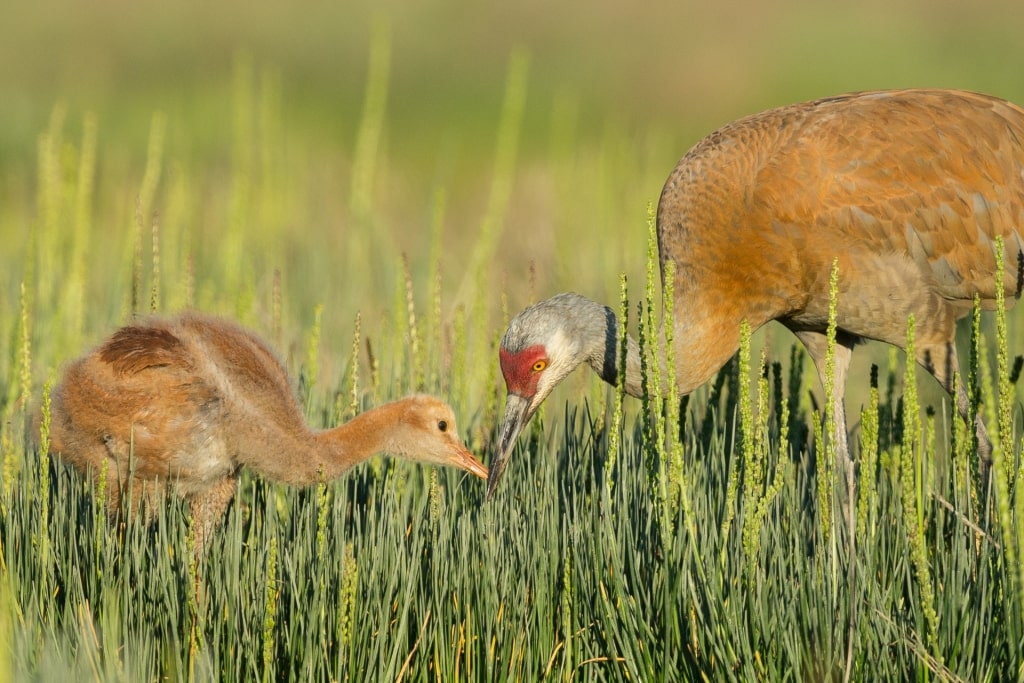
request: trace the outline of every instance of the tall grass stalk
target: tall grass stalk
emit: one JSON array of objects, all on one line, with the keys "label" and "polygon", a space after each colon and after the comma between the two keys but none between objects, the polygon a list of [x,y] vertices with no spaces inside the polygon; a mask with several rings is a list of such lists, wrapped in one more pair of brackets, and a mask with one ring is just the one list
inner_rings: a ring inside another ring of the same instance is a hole
[{"label": "tall grass stalk", "polygon": [[[764,524],[774,502],[784,487],[786,478],[785,446],[788,440],[788,411],[786,405],[780,401],[775,404],[781,406],[778,437],[779,456],[775,466],[775,472],[770,481],[766,472],[770,464],[769,455],[771,449],[769,383],[766,362],[766,350],[762,350],[762,357],[758,374],[757,411],[755,416],[748,407],[744,407],[744,391],[741,383],[741,422],[743,426],[743,495],[745,512],[742,530],[742,545],[745,554],[748,580],[754,580],[760,557]],[[741,356],[744,334],[747,336],[748,357],[745,362],[749,366],[749,328],[745,321],[741,330]],[[745,361],[741,357],[741,372]],[[748,387],[746,401],[750,401]]]},{"label": "tall grass stalk", "polygon": [[310,409],[314,388],[318,384],[320,377],[319,360],[323,310],[323,305],[318,303],[313,309],[313,323],[307,338],[303,377],[304,383],[303,397],[307,414]]},{"label": "tall grass stalk", "polygon": [[276,535],[271,535],[266,562],[265,595],[264,617],[263,621],[262,676],[264,683],[275,680],[275,641],[274,634],[277,617],[277,603],[279,591],[278,582],[278,548]]},{"label": "tall grass stalk", "polygon": [[391,325],[393,329],[382,331],[380,336],[384,353],[396,359],[395,365],[391,375],[391,381],[398,393],[406,392],[414,375],[413,360],[409,352],[409,342],[411,334],[410,325],[411,320],[408,311],[404,272],[399,267],[396,271],[391,308]]},{"label": "tall grass stalk", "polygon": [[402,269],[404,284],[407,320],[406,324],[409,349],[411,372],[411,390],[421,392],[426,389],[426,363],[423,352],[415,308],[414,287],[407,254],[403,253],[402,264]]},{"label": "tall grass stalk", "polygon": [[[720,562],[721,567],[727,566],[727,554],[730,549],[728,542],[732,524],[736,514],[736,500],[742,485],[742,469],[746,460],[741,457],[738,463],[734,457],[728,467],[728,478],[725,491],[724,510],[719,536],[722,540]],[[737,396],[737,413],[740,423],[741,435],[743,430],[744,411],[750,409],[749,386],[750,329],[748,321],[743,320],[740,327],[740,340],[738,376]],[[729,429],[735,429],[735,418],[726,421]]]},{"label": "tall grass stalk", "polygon": [[512,184],[519,148],[519,140],[527,92],[530,59],[527,52],[521,48],[512,52],[508,64],[503,101],[497,135],[492,178],[486,205],[477,240],[471,255],[467,275],[471,279],[464,282],[463,287],[480,282],[492,263],[504,223],[512,188]]},{"label": "tall grass stalk", "polygon": [[65,317],[65,330],[68,346],[79,347],[85,314],[85,294],[92,226],[91,217],[96,167],[97,143],[97,120],[94,114],[88,113],[83,117],[82,138],[76,184],[73,236],[66,289],[64,297]]},{"label": "tall grass stalk", "polygon": [[359,376],[359,361],[361,326],[361,313],[357,311],[354,324],[352,345],[349,362],[349,405],[346,413],[339,416],[339,421],[343,421],[356,415],[360,412],[361,408]]},{"label": "tall grass stalk", "polygon": [[993,449],[998,448],[999,442],[999,425],[997,384],[993,379],[989,349],[990,337],[982,331],[979,335],[978,371],[980,391],[980,401],[979,408],[984,414],[984,420],[987,425],[996,425],[996,431],[988,433],[993,442]]},{"label": "tall grass stalk", "polygon": [[51,595],[51,542],[50,521],[51,517],[49,504],[50,480],[49,454],[51,423],[51,400],[52,382],[47,382],[43,387],[40,423],[39,446],[39,499],[41,503],[39,515],[40,524],[35,544],[40,564],[40,597]]},{"label": "tall grass stalk", "polygon": [[351,211],[356,220],[361,223],[370,218],[373,204],[374,182],[377,172],[380,143],[383,133],[391,66],[391,24],[389,19],[382,15],[374,21],[370,45],[368,72],[361,119],[356,139],[351,182]]},{"label": "tall grass stalk", "polygon": [[620,450],[620,441],[622,436],[623,422],[623,406],[625,398],[625,381],[626,363],[628,348],[628,319],[629,312],[628,281],[625,274],[620,274],[620,300],[618,314],[618,338],[617,345],[619,376],[615,389],[615,397],[612,415],[612,422],[608,442],[608,450],[605,461],[604,481],[606,485],[605,491],[609,497],[613,490],[615,480],[613,474]]},{"label": "tall grass stalk", "polygon": [[452,337],[452,358],[451,362],[452,372],[451,396],[455,406],[459,407],[467,405],[469,386],[469,380],[467,376],[467,337],[466,310],[462,305],[456,307],[453,324]]},{"label": "tall grass stalk", "polygon": [[[140,312],[142,303],[144,274],[144,237],[145,225],[153,219],[153,208],[162,173],[164,148],[167,120],[165,115],[159,111],[154,113],[151,122],[146,164],[136,203],[134,241],[134,256],[132,272],[132,288],[130,306],[131,312]],[[156,281],[159,273],[151,273],[153,291],[158,291]]]},{"label": "tall grass stalk", "polygon": [[446,192],[438,187],[433,196],[430,229],[431,238],[430,244],[428,280],[430,291],[430,301],[424,337],[426,341],[426,353],[429,353],[427,363],[429,370],[426,381],[430,387],[439,387],[442,376],[442,366],[444,361],[443,316],[443,295],[441,262],[443,250],[443,231],[446,203]]},{"label": "tall grass stalk", "polygon": [[686,474],[681,430],[684,418],[683,411],[678,392],[675,353],[675,297],[674,292],[675,270],[675,262],[668,259],[665,263],[663,301],[664,312],[663,323],[666,365],[665,370],[666,374],[667,410],[677,418],[670,421],[668,435],[668,485],[670,491],[667,502],[669,506],[667,514],[668,518],[674,518],[678,509],[681,509],[682,517],[690,532],[691,536],[695,536],[696,530],[690,513],[689,486]]},{"label": "tall grass stalk", "polygon": [[32,352],[32,324],[33,318],[30,306],[31,299],[30,290],[23,281],[20,286],[20,304],[18,358],[19,376],[19,392],[16,407],[25,415],[31,400],[33,383]]},{"label": "tall grass stalk", "polygon": [[[972,310],[968,377],[967,381],[968,403],[968,426],[971,434],[969,447],[971,476],[971,496],[975,510],[988,505],[988,497],[989,483],[980,481],[981,470],[979,460],[979,437],[975,428],[976,421],[982,413],[983,387],[982,368],[984,349],[984,343],[981,328],[981,306],[979,297],[976,293]],[[990,420],[985,424],[993,424]]]},{"label": "tall grass stalk", "polygon": [[871,365],[869,401],[861,412],[861,432],[859,461],[860,475],[858,483],[856,539],[871,546],[869,535],[874,535],[872,512],[875,508],[873,502],[876,496],[876,472],[879,456],[878,450],[880,437],[878,365]]},{"label": "tall grass stalk", "polygon": [[[1004,244],[1001,236],[996,236],[994,242],[994,252],[996,267],[995,280],[997,284],[995,288],[996,364],[996,373],[998,397],[997,408],[998,419],[997,424],[997,432],[998,444],[996,448],[1001,455],[1011,457],[1011,465],[1004,470],[1004,474],[1007,478],[1007,488],[1012,490],[1010,479],[1012,475],[1012,455],[1014,451],[1014,442],[1012,434],[1012,419],[1014,396],[1014,388],[1010,382],[1009,346],[1006,313],[1005,290],[1003,284],[1005,273],[1005,263]],[[994,460],[999,456],[993,455]]]},{"label": "tall grass stalk", "polygon": [[923,462],[925,450],[916,386],[915,343],[915,320],[912,314],[908,320],[905,380],[903,442],[901,446],[901,479],[903,520],[905,525],[910,555],[913,564],[919,592],[920,608],[928,651],[941,665],[942,657],[938,639],[938,617],[935,607],[935,596],[929,563],[926,533],[925,494],[926,483]]},{"label": "tall grass stalk", "polygon": [[258,112],[258,153],[260,218],[278,231],[284,230],[288,217],[288,197],[278,188],[282,185],[285,165],[282,152],[284,148],[282,141],[281,99],[282,77],[279,69],[265,67],[260,73]]},{"label": "tall grass stalk", "polygon": [[37,220],[33,223],[24,279],[38,290],[31,293],[38,296],[39,303],[48,308],[54,305],[54,288],[56,281],[51,275],[60,271],[61,237],[61,227],[64,223],[66,206],[66,190],[62,164],[64,150],[63,131],[67,108],[62,104],[57,104],[52,111],[47,131],[40,136],[37,144],[38,166]]},{"label": "tall grass stalk", "polygon": [[[748,321],[744,319],[740,327],[739,374],[738,396],[741,455],[741,461],[737,467],[736,488],[741,489],[744,507],[753,513],[760,492],[758,488],[763,478],[762,463],[756,452],[758,446],[753,406],[750,393],[750,375],[751,331]],[[753,529],[752,513],[750,518],[742,520],[743,524],[741,536],[748,569],[756,564],[756,547],[751,537]],[[727,493],[727,501],[732,500]]]},{"label": "tall grass stalk", "polygon": [[[835,353],[837,329],[838,291],[838,258],[834,258],[831,266],[828,322],[826,334],[826,353],[824,381],[824,393],[825,397],[824,442],[817,459],[818,511],[821,521],[821,530],[826,544],[830,546],[833,530],[833,517],[835,469],[837,461],[838,445],[836,441],[836,431],[837,417],[835,413],[836,402],[835,379]],[[852,502],[853,490],[846,491],[847,500]]]},{"label": "tall grass stalk", "polygon": [[149,312],[158,312],[161,308],[161,289],[160,285],[161,275],[160,242],[160,221],[155,217],[153,218],[151,232],[151,281],[149,307]]},{"label": "tall grass stalk", "polygon": [[[651,417],[649,474],[659,512],[659,527],[663,542],[673,535],[674,510],[670,492],[670,456],[666,404],[664,393],[665,385],[663,361],[667,356],[668,351],[664,346],[664,312],[669,303],[657,304],[657,285],[659,281],[659,265],[655,206],[649,202],[647,208],[647,267],[644,305],[647,315],[641,314],[639,319],[645,330],[643,338],[647,340],[647,348],[641,347],[641,352],[648,359],[647,366],[649,380],[646,384],[647,402]],[[659,309],[662,313],[659,319]]]},{"label": "tall grass stalk", "polygon": [[[223,285],[228,291],[239,292],[243,285],[243,271],[244,247],[247,231],[250,226],[250,209],[252,202],[254,169],[255,83],[253,56],[243,50],[235,53],[231,89],[232,107],[230,201],[221,257]],[[239,296],[235,310],[239,314],[243,299]]]},{"label": "tall grass stalk", "polygon": [[1014,592],[1020,598],[1012,604],[1018,615],[1024,614],[1024,570],[1020,558],[1020,544],[1024,536],[1020,528],[1024,523],[1024,517],[1018,516],[1019,509],[1024,509],[1024,503],[1015,503],[1015,497],[1024,498],[1024,494],[1015,488],[1014,484],[1020,477],[1020,465],[1015,462],[1015,440],[1012,430],[1012,417],[1015,391],[1010,379],[1009,345],[1006,316],[1005,293],[1003,284],[1005,268],[1004,245],[1001,237],[997,236],[994,242],[994,252],[996,263],[996,298],[995,305],[997,388],[998,392],[997,415],[997,438],[993,444],[991,476],[994,482],[995,504],[1000,527],[1004,559]]}]

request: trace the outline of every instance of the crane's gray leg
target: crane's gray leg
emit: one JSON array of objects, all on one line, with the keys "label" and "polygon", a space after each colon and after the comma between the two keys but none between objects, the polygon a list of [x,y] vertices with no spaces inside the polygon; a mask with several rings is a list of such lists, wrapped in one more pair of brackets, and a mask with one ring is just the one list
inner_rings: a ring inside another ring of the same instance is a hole
[{"label": "crane's gray leg", "polygon": [[[955,345],[949,341],[936,344],[922,345],[916,350],[917,362],[932,374],[942,387],[950,394],[954,394],[954,376],[961,372]],[[992,458],[992,444],[980,412],[975,416],[974,425],[978,446],[978,459],[979,481],[982,488],[987,487]],[[969,417],[969,400],[961,374],[961,381],[955,392],[955,403],[960,416],[967,424]]]},{"label": "crane's gray leg", "polygon": [[[832,376],[833,385],[832,404],[834,431],[832,435],[836,449],[836,470],[845,482],[845,505],[840,505],[843,509],[847,529],[850,535],[851,559],[854,539],[856,493],[856,482],[855,465],[849,449],[847,425],[844,397],[849,367],[853,348],[859,338],[839,330],[833,353],[834,364]],[[826,386],[827,365],[826,360],[828,343],[826,335],[820,332],[805,330],[794,330],[795,334],[805,346],[815,365],[823,388]]]},{"label": "crane's gray leg", "polygon": [[[833,437],[836,448],[837,466],[841,470],[853,475],[853,460],[849,449],[847,425],[844,400],[845,388],[853,347],[859,339],[855,336],[838,332],[834,352],[833,388],[832,405],[835,429]],[[826,381],[826,368],[827,338],[825,334],[814,331],[801,330],[794,332],[807,349],[813,361],[823,389]]]}]

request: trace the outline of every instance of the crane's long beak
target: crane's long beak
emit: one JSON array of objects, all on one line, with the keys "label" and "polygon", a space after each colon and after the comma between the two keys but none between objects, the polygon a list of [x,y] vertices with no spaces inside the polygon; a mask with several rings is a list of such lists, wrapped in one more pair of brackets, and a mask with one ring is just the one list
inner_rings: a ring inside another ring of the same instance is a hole
[{"label": "crane's long beak", "polygon": [[505,413],[499,432],[498,451],[497,456],[491,464],[488,486],[487,499],[491,497],[496,489],[507,464],[509,455],[515,444],[516,439],[532,415],[530,408],[530,401],[520,396],[511,393],[507,395]]},{"label": "crane's long beak", "polygon": [[450,464],[454,466],[469,472],[483,479],[487,479],[489,474],[488,468],[473,455],[470,451],[461,445],[453,448]]}]

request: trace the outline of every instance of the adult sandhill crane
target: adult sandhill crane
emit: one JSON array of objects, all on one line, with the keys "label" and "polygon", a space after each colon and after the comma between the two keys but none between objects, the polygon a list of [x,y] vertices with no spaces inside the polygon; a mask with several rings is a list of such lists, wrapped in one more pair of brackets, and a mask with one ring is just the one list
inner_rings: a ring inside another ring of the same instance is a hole
[{"label": "adult sandhill crane", "polygon": [[245,465],[271,480],[303,486],[335,478],[357,463],[382,452],[420,462],[458,467],[484,479],[489,471],[466,449],[458,435],[453,411],[442,400],[418,394],[369,410],[333,430],[313,431],[307,425],[282,364],[258,337],[231,322],[191,312],[172,318],[154,318],[145,323],[123,327],[100,346],[71,364],[53,393],[51,449],[97,481],[106,476],[105,498],[111,513],[119,511],[132,479],[132,500],[152,506],[167,489],[188,500],[199,533],[198,542],[218,524],[235,492],[239,470]]},{"label": "adult sandhill crane", "polygon": [[[954,342],[955,322],[971,309],[975,297],[991,309],[1001,286],[1009,303],[1020,297],[1024,273],[1024,110],[1010,102],[979,94],[947,90],[902,90],[850,94],[773,109],[726,125],[697,143],[674,168],[662,191],[656,218],[661,265],[674,261],[674,338],[678,388],[684,395],[706,382],[737,350],[741,320],[753,329],[777,319],[803,341],[823,381],[832,261],[838,259],[838,324],[834,379],[837,448],[853,483],[842,398],[852,349],[863,338],[905,347],[909,316],[916,318],[915,357],[950,393],[959,367]],[[491,465],[488,496],[494,493],[517,435],[555,385],[581,363],[588,363],[603,380],[614,384],[620,376],[616,317],[610,309],[576,294],[561,294],[522,311],[509,324],[498,354],[508,393],[496,457]],[[624,377],[626,393],[641,395],[638,348],[630,339]],[[976,420],[980,462],[986,471],[992,447],[981,419]],[[1005,248],[1005,279],[997,283],[994,238],[1001,237]],[[968,398],[962,387],[955,396],[959,414],[967,417]]]}]

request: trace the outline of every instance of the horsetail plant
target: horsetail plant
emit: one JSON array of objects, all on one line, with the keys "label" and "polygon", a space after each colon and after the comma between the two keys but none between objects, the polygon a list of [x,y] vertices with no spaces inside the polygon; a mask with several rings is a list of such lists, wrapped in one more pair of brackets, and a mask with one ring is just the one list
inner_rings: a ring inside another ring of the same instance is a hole
[{"label": "horsetail plant", "polygon": [[[145,224],[152,213],[154,200],[161,176],[163,152],[166,124],[166,116],[160,112],[155,112],[151,121],[149,143],[145,170],[136,203],[135,221],[133,273],[130,307],[131,312],[138,312],[142,303],[143,289],[143,237]],[[153,273],[152,277],[154,286],[158,273]]]},{"label": "horsetail plant", "polygon": [[[659,360],[661,353],[659,349],[659,322],[657,314],[656,294],[658,253],[655,208],[649,201],[647,209],[648,241],[645,298],[646,315],[640,315],[641,323],[646,326],[646,338],[649,350],[643,354],[650,359],[650,379],[646,390],[652,394],[648,405],[652,420],[649,447],[652,458],[649,462],[651,483],[654,488],[656,505],[659,512],[659,526],[663,542],[673,535],[673,528],[670,498],[670,447],[667,443],[665,401],[661,391],[664,385],[662,374],[663,369]],[[667,300],[663,301],[662,311],[672,304]],[[663,320],[660,326],[664,330]]]},{"label": "horsetail plant", "polygon": [[402,253],[402,271],[405,296],[405,307],[407,316],[406,327],[407,337],[412,372],[411,391],[423,392],[426,387],[426,379],[425,360],[423,355],[416,315],[413,282],[407,253]]},{"label": "horsetail plant", "polygon": [[19,346],[19,365],[20,391],[16,405],[23,413],[27,413],[28,407],[31,400],[33,375],[32,370],[32,338],[31,334],[32,318],[30,307],[29,291],[23,281],[20,286],[20,293]]},{"label": "horsetail plant", "polygon": [[[430,363],[430,373],[427,379],[429,386],[436,387],[441,383],[444,345],[443,340],[442,305],[443,296],[441,264],[443,240],[443,229],[446,204],[446,194],[443,188],[437,188],[433,196],[430,229],[429,273],[428,278],[430,297],[429,314],[427,320],[425,338],[428,344],[427,352],[435,354]],[[503,321],[508,316],[502,316]]]},{"label": "horsetail plant", "polygon": [[1020,529],[1024,521],[1018,514],[1024,507],[1024,503],[1014,503],[1014,497],[1024,498],[1014,487],[1014,483],[1021,476],[1015,465],[1015,445],[1012,430],[1012,419],[1014,388],[1009,380],[1010,372],[1004,286],[1004,245],[1001,237],[996,237],[994,246],[996,263],[996,356],[998,393],[997,406],[997,438],[993,444],[991,475],[994,481],[996,511],[1000,527],[1005,565],[1018,599],[1014,607],[1020,614],[1024,614],[1024,572],[1019,555],[1024,534]]},{"label": "horsetail plant", "polygon": [[[52,381],[47,381],[43,388],[39,442],[39,498],[41,505],[39,520],[40,524],[36,541],[36,546],[40,564],[42,568],[41,576],[48,579],[50,564],[50,515],[49,502],[50,480],[49,453],[51,422],[51,401]],[[50,583],[44,579],[41,593],[46,593]]]},{"label": "horsetail plant", "polygon": [[[977,500],[975,484],[977,475],[972,458],[972,445],[974,430],[967,427],[973,420],[966,421],[957,417],[951,421],[952,427],[950,455],[954,481],[954,493],[966,508],[965,514],[968,519],[975,519],[977,515]],[[962,376],[957,372],[954,376],[954,396],[958,396],[962,386]],[[975,449],[973,460],[978,457]],[[968,417],[972,416],[969,410]]]},{"label": "horsetail plant", "polygon": [[151,231],[151,279],[149,309],[150,312],[154,313],[161,309],[161,293],[160,282],[161,276],[160,253],[160,223],[156,216],[153,217]]},{"label": "horsetail plant", "polygon": [[912,314],[908,320],[906,354],[908,359],[905,370],[903,442],[900,447],[901,459],[900,478],[902,509],[908,544],[918,586],[921,612],[924,618],[925,638],[930,654],[941,663],[942,658],[938,643],[938,617],[935,607],[935,599],[929,564],[925,524],[923,463],[924,449],[921,420],[916,387],[915,354],[915,320]]},{"label": "horsetail plant", "polygon": [[319,303],[314,306],[313,317],[313,324],[308,336],[306,346],[305,369],[303,376],[304,381],[303,394],[303,402],[308,413],[313,394],[313,388],[317,385],[319,378],[319,353],[323,306]]},{"label": "horsetail plant", "polygon": [[[244,50],[234,53],[231,92],[232,121],[230,149],[231,171],[226,228],[224,234],[221,260],[222,268],[221,277],[227,291],[245,292],[246,286],[243,276],[243,259],[246,234],[253,212],[254,178],[256,174],[254,152],[258,147],[254,142],[256,137],[254,133],[257,115],[255,73],[252,55]],[[235,312],[243,320],[248,297],[243,295],[235,297]]]},{"label": "horsetail plant", "polygon": [[[755,433],[756,429],[750,385],[751,330],[747,320],[742,320],[740,327],[739,376],[738,397],[741,457],[739,465],[733,469],[737,470],[736,485],[737,489],[742,488],[743,508],[751,510],[755,508],[759,492],[757,488],[762,479],[762,464],[755,451],[758,445]],[[750,544],[748,519],[743,519],[742,544],[749,567],[753,562]],[[732,510],[734,505],[728,504],[727,509]],[[727,494],[727,502],[733,498]],[[734,480],[730,476],[730,487]]]},{"label": "horsetail plant", "polygon": [[[784,486],[786,469],[783,455],[788,441],[788,409],[780,401],[781,408],[779,438],[780,452],[772,479],[768,481],[766,469],[769,464],[770,439],[769,422],[770,409],[769,396],[769,383],[766,362],[766,350],[762,350],[762,358],[759,372],[756,421],[749,409],[741,408],[741,416],[745,416],[752,440],[750,447],[746,446],[747,436],[745,431],[743,448],[744,458],[744,507],[746,511],[743,519],[742,542],[747,564],[747,579],[753,579],[757,567],[763,524],[773,502]],[[743,389],[741,384],[741,406]]]},{"label": "horsetail plant", "polygon": [[277,601],[279,592],[278,579],[278,546],[276,533],[271,533],[266,563],[266,571],[264,596],[265,600],[263,624],[262,652],[263,674],[263,683],[275,680],[274,651],[275,647],[274,633],[277,616]]},{"label": "horsetail plant", "polygon": [[[574,544],[566,542],[566,551],[563,558],[562,584],[560,609],[561,615],[561,629],[563,641],[563,661],[570,664],[573,660],[573,638],[574,632],[573,611],[574,607],[573,590],[573,565],[574,559],[572,549]],[[568,681],[571,677],[571,667],[566,666],[563,670],[563,680]]]},{"label": "horsetail plant", "polygon": [[350,193],[351,210],[357,221],[364,222],[370,217],[373,204],[374,185],[379,154],[380,142],[383,132],[389,86],[392,51],[392,34],[390,21],[382,17],[374,22],[371,35],[366,88],[363,99],[363,108],[355,144]]},{"label": "horsetail plant", "polygon": [[360,400],[359,371],[359,358],[361,327],[361,312],[357,311],[355,318],[351,351],[349,362],[350,373],[349,374],[349,403],[346,415],[339,416],[339,420],[343,421],[356,415],[360,412],[361,405]]},{"label": "horsetail plant", "polygon": [[74,237],[69,267],[68,290],[65,304],[69,307],[67,314],[68,343],[75,347],[79,345],[83,324],[85,300],[85,289],[87,273],[88,251],[91,241],[91,215],[96,167],[97,133],[97,120],[95,114],[87,113],[83,116],[82,136],[77,177],[75,185]]},{"label": "horsetail plant", "polygon": [[[824,380],[825,410],[824,414],[823,441],[817,442],[824,444],[824,457],[817,457],[817,477],[819,513],[821,517],[821,529],[826,545],[830,545],[833,529],[832,518],[833,508],[835,467],[838,451],[835,440],[836,432],[835,397],[835,352],[837,329],[838,291],[838,258],[834,258],[830,278],[828,322],[826,333],[826,352]],[[851,486],[846,492],[848,502],[852,505],[853,488]]]},{"label": "horsetail plant", "polygon": [[355,603],[359,583],[358,578],[358,566],[354,554],[353,543],[350,541],[345,543],[343,551],[341,570],[340,603],[340,614],[339,625],[341,638],[340,643],[343,648],[348,649],[351,644],[354,630],[356,626],[355,621]]},{"label": "horsetail plant", "polygon": [[458,305],[455,310],[451,344],[451,386],[450,390],[455,406],[466,406],[469,390],[467,375],[467,333],[466,312],[464,306]]},{"label": "horsetail plant", "polygon": [[[668,517],[675,518],[678,507],[682,509],[684,523],[690,527],[691,537],[695,537],[696,532],[690,511],[688,483],[685,470],[681,430],[683,415],[677,412],[680,402],[676,380],[674,297],[675,262],[669,259],[665,264],[664,287],[664,315],[663,324],[665,343],[667,384],[667,408],[678,418],[670,426],[668,433],[668,482],[670,491]],[[625,367],[625,362],[620,366]]]},{"label": "horsetail plant", "polygon": [[[995,292],[996,362],[997,396],[997,424],[998,450],[1001,456],[1010,456],[1011,460],[1014,449],[1012,430],[1012,420],[1014,388],[1010,381],[1009,345],[1007,327],[1005,293],[1003,282],[1005,273],[1004,244],[1001,236],[996,236],[994,242],[994,252],[996,264],[995,283]],[[1012,490],[1011,481],[1012,461],[1004,473],[1007,478],[1007,488]]]},{"label": "horsetail plant", "polygon": [[[978,342],[978,354],[977,358],[980,396],[978,410],[983,413],[985,425],[996,425],[996,430],[989,434],[994,450],[999,446],[999,426],[997,385],[993,382],[989,348],[989,339],[984,332],[979,331]],[[980,301],[977,301],[979,326],[980,331]]]},{"label": "horsetail plant", "polygon": [[858,494],[856,538],[863,542],[867,540],[871,511],[875,509],[876,489],[876,470],[878,459],[879,437],[879,401],[878,366],[872,363],[870,375],[870,384],[868,404],[861,410],[861,432],[859,461],[860,475],[858,482]]},{"label": "horsetail plant", "polygon": [[[33,292],[38,298],[39,303],[47,307],[53,304],[55,280],[47,275],[60,271],[59,265],[53,262],[61,251],[58,246],[65,195],[65,189],[61,156],[64,151],[63,130],[66,108],[62,103],[52,109],[48,130],[39,136],[37,148],[38,162],[37,191],[37,209],[39,220],[32,223],[24,280],[35,284],[37,291]],[[36,267],[37,259],[39,263],[38,281]]]},{"label": "horsetail plant", "polygon": [[[741,483],[741,471],[745,464],[745,457],[739,462],[733,462],[729,469],[729,473],[725,496],[723,520],[721,524],[720,536],[722,540],[722,544],[720,561],[723,567],[727,566],[727,553],[729,549],[728,538],[736,512],[736,500]],[[738,379],[737,395],[741,434],[745,420],[753,421],[749,414],[750,406],[748,376],[749,372],[750,344],[750,330],[748,321],[742,320],[740,328],[740,341]]]},{"label": "horsetail plant", "polygon": [[608,442],[608,448],[605,461],[605,474],[606,494],[611,495],[615,479],[613,474],[620,450],[623,420],[623,407],[625,395],[625,372],[628,349],[628,334],[627,330],[629,309],[628,288],[627,278],[625,274],[620,274],[620,304],[618,314],[619,325],[618,330],[617,351],[619,358],[619,377],[614,390],[615,399],[613,408],[612,421]]}]

